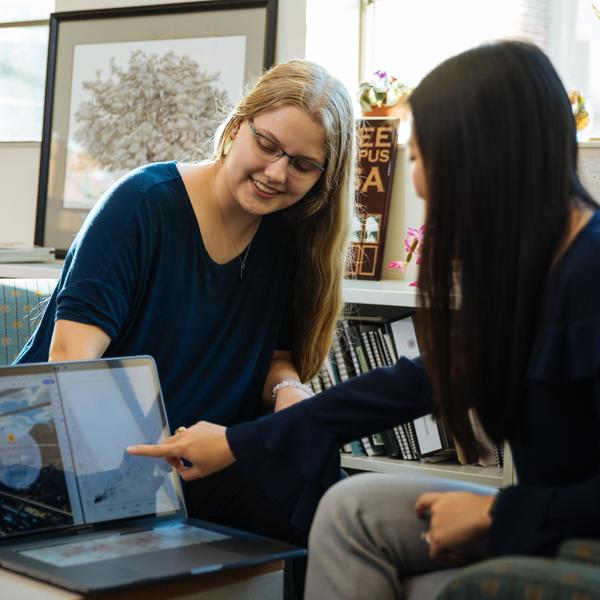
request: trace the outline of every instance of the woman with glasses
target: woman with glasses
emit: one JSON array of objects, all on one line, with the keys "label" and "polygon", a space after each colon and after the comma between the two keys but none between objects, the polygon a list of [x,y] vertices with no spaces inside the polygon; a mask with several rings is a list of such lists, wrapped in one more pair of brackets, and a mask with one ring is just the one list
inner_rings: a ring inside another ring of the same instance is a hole
[{"label": "woman with glasses", "polygon": [[[307,61],[293,61],[276,66],[263,75],[236,107],[217,134],[213,159],[199,164],[167,162],[143,166],[118,181],[95,206],[69,250],[62,274],[39,327],[16,362],[52,361],[146,354],[156,359],[171,428],[186,427],[203,418],[228,426],[254,419],[267,410],[279,411],[311,395],[305,382],[315,375],[330,347],[335,326],[343,304],[341,295],[354,194],[355,129],[351,99],[342,84],[319,66]],[[289,526],[285,512],[267,501],[250,479],[234,469],[186,487],[186,502],[192,515],[280,538],[302,540],[306,533]]]}]

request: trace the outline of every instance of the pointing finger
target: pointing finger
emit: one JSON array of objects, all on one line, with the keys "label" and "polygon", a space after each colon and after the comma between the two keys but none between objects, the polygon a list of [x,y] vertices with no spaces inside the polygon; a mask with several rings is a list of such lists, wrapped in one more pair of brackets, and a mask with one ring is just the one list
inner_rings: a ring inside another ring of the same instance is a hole
[{"label": "pointing finger", "polygon": [[152,457],[170,458],[180,456],[174,445],[170,444],[163,444],[154,445],[150,444],[145,444],[130,446],[125,449],[129,454]]}]

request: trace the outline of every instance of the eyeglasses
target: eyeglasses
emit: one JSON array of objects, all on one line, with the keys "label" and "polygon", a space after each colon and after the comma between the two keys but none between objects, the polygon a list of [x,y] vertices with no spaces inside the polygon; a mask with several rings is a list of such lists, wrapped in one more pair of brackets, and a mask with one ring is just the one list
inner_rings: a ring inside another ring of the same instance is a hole
[{"label": "eyeglasses", "polygon": [[304,157],[291,155],[285,151],[274,141],[262,133],[256,130],[251,120],[249,120],[248,125],[253,136],[255,150],[258,155],[270,162],[275,162],[284,156],[288,158],[288,168],[290,173],[300,179],[309,179],[326,171],[326,167],[318,164]]}]

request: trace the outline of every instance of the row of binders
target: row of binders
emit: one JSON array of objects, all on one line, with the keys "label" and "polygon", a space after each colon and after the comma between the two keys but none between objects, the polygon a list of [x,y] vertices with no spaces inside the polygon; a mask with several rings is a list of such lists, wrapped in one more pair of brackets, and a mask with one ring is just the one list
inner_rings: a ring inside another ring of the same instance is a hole
[{"label": "row of binders", "polygon": [[[332,351],[318,374],[311,382],[314,392],[318,393],[351,377],[363,374],[375,368],[393,365],[401,355],[413,359],[420,354],[413,320],[411,316],[395,320],[374,319],[370,320],[348,318],[343,320],[334,340]],[[417,419],[399,424],[389,430],[362,438],[344,446],[341,451],[359,456],[385,456],[389,458],[413,461],[436,462],[451,460],[466,463],[466,458],[440,421],[435,420],[431,414]],[[475,434],[485,449],[485,453],[477,459],[476,463],[485,466],[503,466],[503,448],[490,441],[472,413],[470,417]]]}]

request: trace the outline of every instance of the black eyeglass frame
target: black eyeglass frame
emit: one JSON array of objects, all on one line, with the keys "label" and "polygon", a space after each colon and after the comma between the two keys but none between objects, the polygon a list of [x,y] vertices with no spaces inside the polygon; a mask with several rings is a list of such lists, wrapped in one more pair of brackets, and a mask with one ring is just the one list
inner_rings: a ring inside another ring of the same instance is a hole
[{"label": "black eyeglass frame", "polygon": [[296,161],[304,161],[316,168],[322,173],[326,172],[327,165],[323,166],[305,157],[290,154],[281,148],[279,144],[267,136],[260,132],[254,127],[252,119],[248,119],[247,122],[250,129],[254,136],[262,138],[270,143],[277,148],[278,155],[269,162],[274,162],[278,160],[283,156],[286,156],[289,160],[289,164],[293,166]]}]

